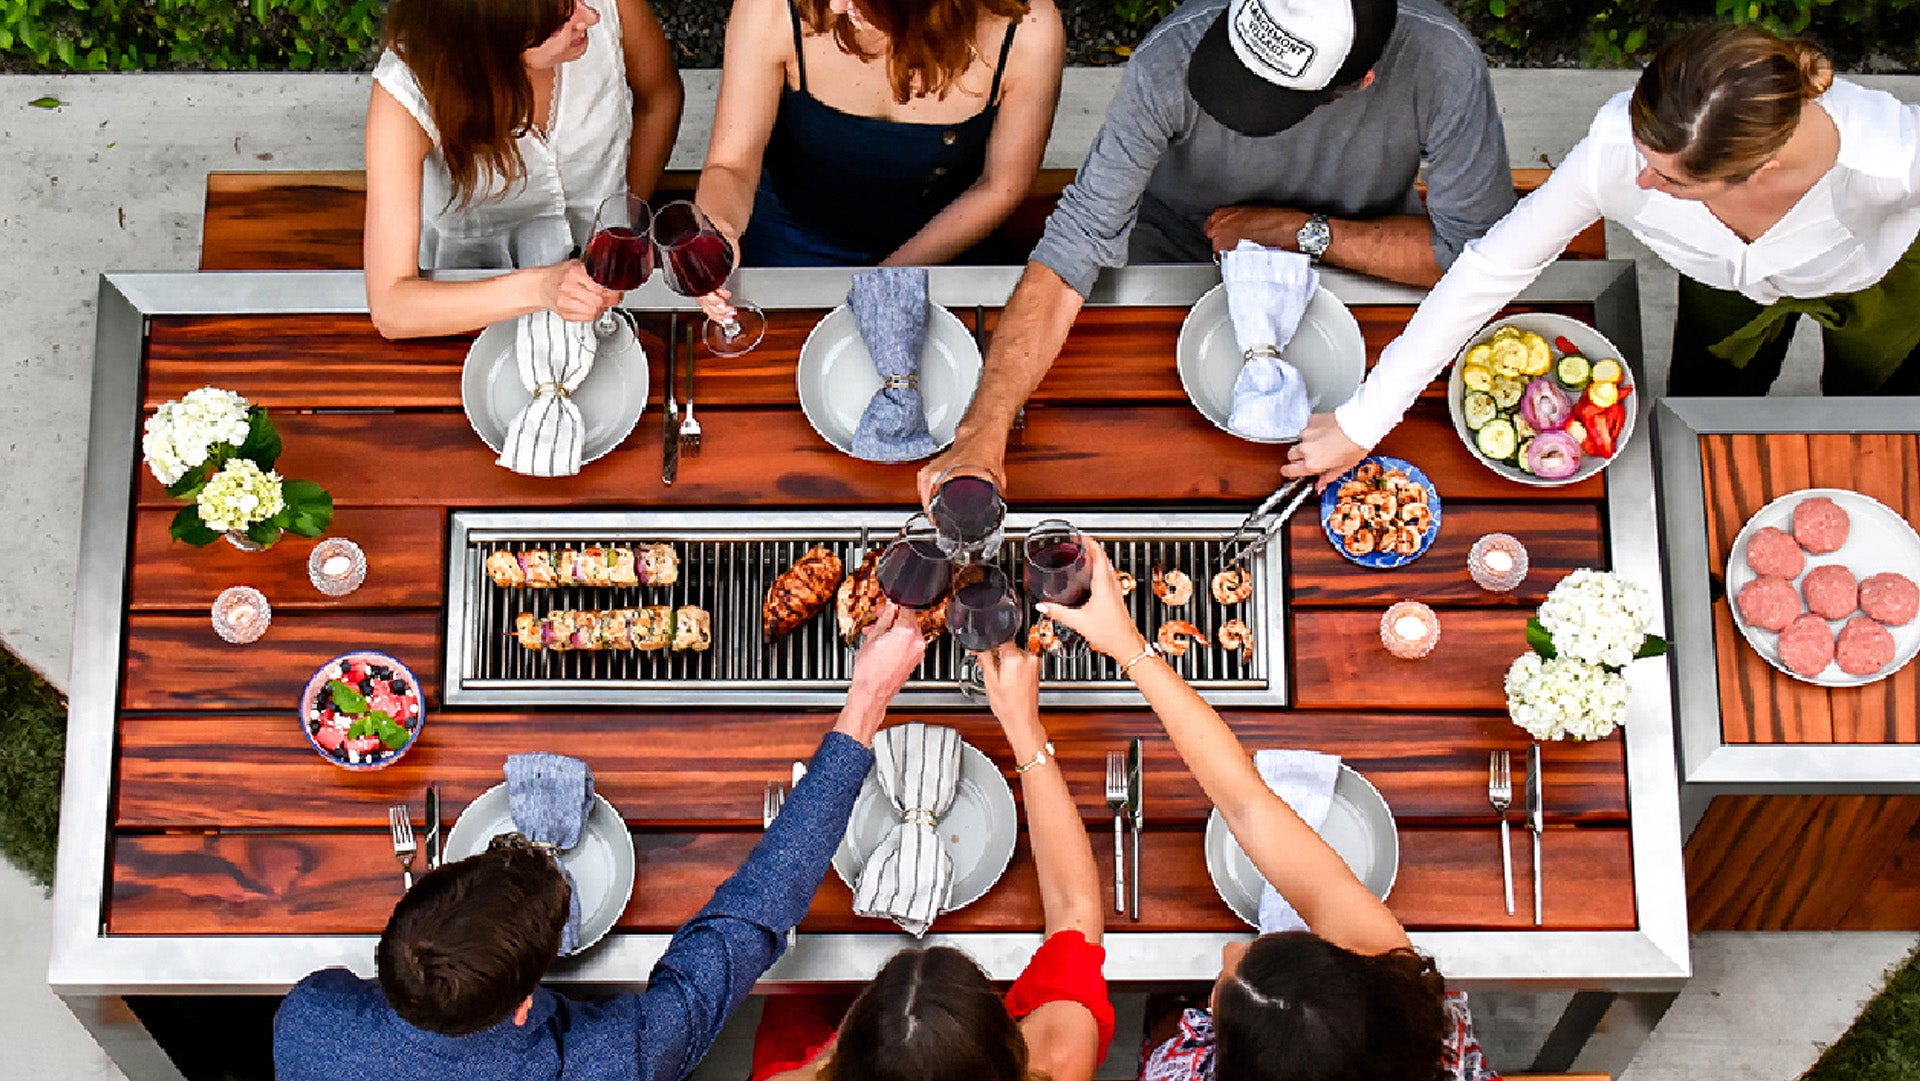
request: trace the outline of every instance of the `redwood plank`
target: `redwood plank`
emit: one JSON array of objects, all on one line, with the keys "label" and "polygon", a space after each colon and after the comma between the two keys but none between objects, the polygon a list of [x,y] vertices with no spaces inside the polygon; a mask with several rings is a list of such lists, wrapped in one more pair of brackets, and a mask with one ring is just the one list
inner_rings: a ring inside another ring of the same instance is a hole
[{"label": "redwood plank", "polygon": [[[516,714],[451,712],[432,715],[421,743],[396,765],[375,773],[352,773],[323,763],[306,744],[290,711],[253,715],[168,714],[129,716],[122,721],[117,829],[224,827],[273,828],[373,828],[386,821],[386,808],[414,798],[427,783],[438,783],[449,822],[466,803],[501,780],[501,763],[511,753],[560,748],[591,763],[599,790],[638,826],[654,829],[738,828],[756,822],[766,780],[787,775],[790,762],[809,757],[832,719],[823,712],[688,713],[664,712]],[[1527,738],[1503,716],[1233,712],[1225,717],[1247,748],[1303,746],[1338,754],[1379,788],[1402,823],[1480,821],[1494,828],[1484,783],[1489,750],[1523,750]],[[1105,752],[1133,737],[1144,738],[1146,788],[1155,824],[1201,824],[1211,807],[1149,712],[1106,712],[1052,711],[1045,717],[1051,740],[1089,824],[1110,821],[1103,788]],[[1621,822],[1627,818],[1622,742],[1606,741],[1551,746],[1554,821]],[[918,719],[952,726],[1004,767],[1008,757],[997,723],[984,714],[943,714],[899,710],[890,722]],[[218,725],[220,754],[207,755],[207,723]]]},{"label": "redwood plank", "polygon": [[1293,612],[1289,646],[1293,661],[1290,701],[1299,709],[1378,710],[1387,709],[1497,711],[1505,710],[1504,676],[1514,659],[1527,649],[1524,634],[1526,619],[1523,613],[1501,610],[1451,609],[1438,612],[1441,631],[1435,651],[1420,661],[1403,661],[1389,655],[1379,641],[1379,626],[1384,605],[1379,609],[1307,609]]},{"label": "redwood plank", "polygon": [[361,266],[365,197],[365,173],[358,171],[298,173],[209,173],[202,234],[201,270],[272,269],[356,269]]},{"label": "redwood plank", "polygon": [[1915,929],[1920,923],[1916,908],[1897,903],[1914,892],[1912,861],[1920,852],[1920,796],[1718,796],[1685,845],[1690,921],[1694,930],[1762,930]]},{"label": "redwood plank", "polygon": [[366,315],[290,314],[262,315],[156,316],[148,336],[145,408],[149,410],[201,386],[214,385],[234,391],[271,410],[327,408],[461,408],[460,372],[473,335],[389,341],[378,334]]},{"label": "redwood plank", "polygon": [[[1538,605],[1552,586],[1574,569],[1607,565],[1599,505],[1563,503],[1452,503],[1443,503],[1442,525],[1431,548],[1416,561],[1389,572],[1368,570],[1348,560],[1331,546],[1314,508],[1304,508],[1288,526],[1287,567],[1291,604],[1297,608],[1360,604],[1385,606],[1406,597],[1417,597],[1431,604],[1530,609]],[[1466,555],[1480,535],[1497,531],[1512,534],[1527,547],[1531,570],[1519,588],[1509,593],[1492,593],[1474,584],[1466,569]]]},{"label": "redwood plank", "polygon": [[[116,838],[107,930],[114,934],[378,934],[402,888],[385,832],[350,834],[123,835]],[[1507,916],[1501,896],[1498,846],[1485,829],[1402,829],[1400,874],[1389,903],[1410,929],[1532,928],[1530,911]],[[639,863],[634,899],[618,925],[625,931],[667,933],[695,915],[717,885],[744,861],[760,832],[636,834]],[[1547,832],[1547,929],[1622,929],[1634,926],[1629,833],[1624,829],[1552,828]],[[1143,880],[1141,921],[1114,925],[1117,931],[1247,931],[1214,892],[1206,873],[1199,830],[1145,833],[1141,863],[1155,872]],[[1039,931],[1040,905],[1030,851],[1023,838],[1004,877],[980,902],[942,918],[938,931]],[[891,925],[852,916],[848,886],[829,871],[801,930],[818,933],[886,933]],[[1516,876],[1528,874],[1528,853],[1516,852]]]},{"label": "redwood plank", "polygon": [[135,610],[174,609],[206,610],[222,589],[239,582],[261,589],[277,611],[312,608],[438,607],[445,596],[446,519],[438,508],[338,506],[328,535],[348,537],[361,545],[369,564],[366,580],[356,592],[337,599],[318,592],[308,577],[307,559],[316,541],[289,534],[267,552],[246,553],[220,541],[201,550],[171,539],[167,531],[175,511],[164,508],[143,508],[136,514],[131,565],[130,607]]},{"label": "redwood plank", "polygon": [[[321,665],[344,652],[362,649],[384,651],[405,663],[419,679],[430,706],[438,704],[440,644],[438,612],[396,608],[371,619],[365,612],[334,610],[276,614],[264,638],[247,646],[231,646],[214,635],[208,616],[138,613],[128,618],[125,671],[121,701],[122,709],[187,711],[242,710],[281,713],[291,728],[304,686]],[[200,732],[203,753],[219,759],[225,740],[210,727]],[[429,734],[434,717],[428,712]]]}]

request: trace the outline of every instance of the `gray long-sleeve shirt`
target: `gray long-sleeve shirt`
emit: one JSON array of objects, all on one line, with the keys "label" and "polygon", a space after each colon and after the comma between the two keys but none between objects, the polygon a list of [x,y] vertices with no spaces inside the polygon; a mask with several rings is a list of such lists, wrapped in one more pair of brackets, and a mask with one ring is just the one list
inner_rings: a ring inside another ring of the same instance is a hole
[{"label": "gray long-sleeve shirt", "polygon": [[1434,252],[1441,268],[1513,207],[1515,200],[1503,132],[1483,56],[1463,27],[1434,0],[1399,0],[1396,26],[1368,87],[1327,103],[1294,126],[1273,136],[1247,137],[1224,127],[1201,110],[1186,86],[1195,45],[1226,6],[1227,0],[1189,0],[1156,28],[1133,54],[1102,127],[1073,183],[1065,190],[1031,259],[1049,267],[1084,297],[1101,268],[1136,262],[1206,262],[1212,253],[1202,225],[1217,207],[1247,204],[1273,205],[1355,219],[1422,212],[1415,182],[1425,159]]}]

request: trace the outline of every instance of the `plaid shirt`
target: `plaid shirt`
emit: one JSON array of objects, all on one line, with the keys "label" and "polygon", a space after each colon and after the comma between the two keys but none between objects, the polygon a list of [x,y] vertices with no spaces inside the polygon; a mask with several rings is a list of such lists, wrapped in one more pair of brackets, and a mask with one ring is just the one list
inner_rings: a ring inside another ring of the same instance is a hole
[{"label": "plaid shirt", "polygon": [[[1187,1009],[1182,1017],[1179,1034],[1153,1049],[1146,1056],[1140,1081],[1211,1081],[1214,1069],[1215,1037],[1210,1012],[1199,1009]],[[1447,992],[1445,1003],[1451,1025],[1441,1061],[1448,1075],[1455,1081],[1500,1081],[1496,1072],[1488,1066],[1474,1033],[1466,993]]]}]

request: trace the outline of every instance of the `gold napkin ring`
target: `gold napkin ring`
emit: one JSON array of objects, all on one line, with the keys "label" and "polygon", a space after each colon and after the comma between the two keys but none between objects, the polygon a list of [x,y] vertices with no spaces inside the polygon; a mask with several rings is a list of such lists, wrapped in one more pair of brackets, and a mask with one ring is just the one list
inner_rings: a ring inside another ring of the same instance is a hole
[{"label": "gold napkin ring", "polygon": [[563,384],[559,382],[544,382],[537,385],[534,392],[535,397],[550,396],[556,396],[563,399],[570,398],[570,390]]},{"label": "gold napkin ring", "polygon": [[925,808],[914,808],[903,811],[902,822],[908,825],[921,825],[931,828],[937,827],[937,819],[932,810]]},{"label": "gold napkin ring", "polygon": [[1249,363],[1257,358],[1268,358],[1279,359],[1282,355],[1277,348],[1271,345],[1260,345],[1245,349],[1243,356],[1244,360]]},{"label": "gold napkin ring", "polygon": [[917,375],[909,374],[888,376],[883,382],[883,389],[889,390],[896,389],[917,389],[918,382]]}]

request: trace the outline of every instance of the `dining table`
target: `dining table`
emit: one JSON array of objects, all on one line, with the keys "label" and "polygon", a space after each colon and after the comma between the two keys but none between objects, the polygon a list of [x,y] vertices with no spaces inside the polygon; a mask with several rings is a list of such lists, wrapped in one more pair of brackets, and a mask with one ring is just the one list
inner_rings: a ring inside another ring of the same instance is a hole
[{"label": "dining table", "polygon": [[[811,329],[846,297],[852,270],[746,270],[733,289],[768,312],[766,339],[743,357],[697,357],[702,447],[664,484],[661,412],[668,357],[682,358],[695,307],[654,280],[625,298],[652,369],[647,409],[624,443],[574,476],[538,479],[501,469],[462,411],[462,373],[473,334],[390,342],[371,324],[359,272],[107,273],[101,282],[50,982],[133,1078],[170,1076],[123,1005],[129,995],[278,995],[312,970],[336,964],[370,976],[373,944],[403,888],[388,832],[388,809],[437,788],[445,822],[499,780],[507,755],[543,749],[581,757],[632,833],[638,864],[633,896],[612,934],[585,955],[556,964],[550,982],[583,992],[639,988],[670,938],[759,840],[765,787],[807,756],[833,721],[832,700],[713,700],[644,689],[583,704],[512,706],[449,695],[449,603],[462,516],[616,514],[666,526],[704,514],[849,515],[896,523],[914,510],[916,465],[860,462],[826,443],[798,408],[795,361]],[[1652,438],[1642,431],[1598,476],[1554,488],[1516,484],[1479,463],[1452,426],[1441,379],[1376,450],[1418,464],[1445,503],[1433,546],[1403,568],[1375,571],[1342,557],[1311,510],[1293,516],[1275,542],[1284,701],[1223,702],[1222,714],[1246,748],[1307,748],[1334,753],[1379,789],[1398,827],[1398,871],[1386,903],[1456,986],[1671,995],[1690,973],[1670,660],[1632,664],[1627,722],[1607,739],[1543,745],[1543,921],[1533,921],[1522,787],[1530,737],[1508,718],[1502,676],[1527,645],[1526,620],[1556,581],[1577,568],[1607,568],[1641,584],[1666,609]],[[1014,512],[1236,519],[1280,485],[1283,452],[1218,430],[1191,405],[1173,363],[1182,323],[1219,268],[1169,265],[1103,273],[1006,455],[1006,498]],[[1212,886],[1201,840],[1211,806],[1144,702],[1119,685],[1099,704],[1042,711],[1060,763],[1103,859],[1106,754],[1142,740],[1145,802],[1138,919],[1109,915],[1106,974],[1117,988],[1162,988],[1212,979],[1224,944],[1252,934]],[[332,598],[308,583],[309,539],[289,536],[263,552],[173,542],[167,526],[179,506],[141,464],[140,427],[159,405],[210,384],[268,408],[285,443],[278,472],[324,485],[336,504],[329,532],[360,544],[369,569],[359,590]],[[303,736],[297,700],[316,667],[352,649],[396,656],[418,676],[428,719],[415,747],[388,769],[349,772],[322,760]],[[762,979],[763,990],[860,982],[909,940],[889,923],[853,915],[849,888],[829,873],[787,954]],[[1041,938],[1039,883],[1024,836],[1003,876],[979,901],[940,917],[926,940],[965,948],[998,981],[1013,978]],[[1636,380],[1664,383],[1663,364],[1642,358],[1633,264],[1596,261],[1550,265],[1509,310],[1559,312],[1595,326],[1619,347]],[[932,268],[929,295],[989,344],[1020,267]],[[1321,282],[1355,314],[1370,363],[1411,317],[1419,291],[1328,269]],[[1012,778],[1011,752],[984,706],[933,699],[896,705],[888,720],[948,724]],[[1525,544],[1531,570],[1512,593],[1487,592],[1469,577],[1466,554],[1479,536],[1498,531]],[[216,595],[234,584],[258,588],[273,606],[267,634],[244,646],[216,637],[207,613]],[[1401,661],[1381,647],[1381,613],[1403,599],[1427,603],[1442,629],[1431,656]],[[1514,761],[1514,912],[1503,903],[1499,816],[1488,802],[1489,753],[1506,750]],[[716,639],[760,628],[715,626]]]}]

